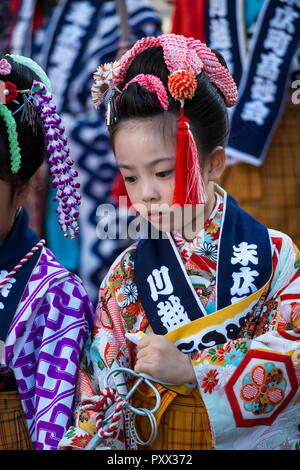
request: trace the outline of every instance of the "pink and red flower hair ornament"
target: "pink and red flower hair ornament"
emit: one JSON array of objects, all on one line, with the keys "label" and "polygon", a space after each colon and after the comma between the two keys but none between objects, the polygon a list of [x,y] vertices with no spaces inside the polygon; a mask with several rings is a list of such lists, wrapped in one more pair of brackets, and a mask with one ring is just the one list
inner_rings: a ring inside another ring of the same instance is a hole
[{"label": "pink and red flower hair ornament", "polygon": [[[48,155],[49,171],[52,178],[52,184],[57,190],[55,201],[59,201],[56,211],[59,216],[59,223],[64,233],[64,237],[74,239],[79,230],[77,219],[79,215],[78,207],[81,197],[78,192],[80,186],[76,179],[78,173],[72,169],[73,161],[69,155],[69,150],[61,119],[56,113],[56,108],[52,101],[51,86],[48,78],[38,64],[26,57],[13,55],[12,59],[32,69],[41,79],[34,80],[31,90],[17,90],[16,86],[9,82],[0,82],[0,114],[6,125],[8,136],[11,159],[11,170],[14,176],[17,176],[21,166],[21,152],[18,142],[18,135],[14,115],[22,111],[21,121],[26,121],[34,128],[36,124],[36,118],[38,114],[43,126],[46,143],[46,151]],[[19,93],[24,99],[24,103],[20,105],[18,109],[12,113],[6,104],[12,101],[16,101]],[[0,64],[0,75],[8,75],[11,71],[11,66],[6,59],[1,59]]]},{"label": "pink and red flower hair ornament", "polygon": [[[114,90],[118,90],[118,86],[124,82],[127,71],[135,57],[140,53],[151,47],[162,47],[166,65],[170,73],[168,83],[168,89],[174,100],[178,100],[181,104],[178,128],[176,164],[176,176],[173,203],[182,206],[186,204],[204,204],[208,201],[202,177],[198,152],[194,139],[189,127],[189,121],[184,115],[184,104],[187,99],[191,100],[194,96],[197,88],[197,82],[196,77],[202,72],[206,73],[212,83],[222,92],[227,107],[231,107],[236,104],[238,97],[237,87],[229,71],[219,61],[215,54],[204,44],[199,40],[173,34],[164,34],[157,37],[146,37],[136,42],[134,46],[121,57],[120,61],[111,64],[109,79],[105,78],[103,67],[98,68],[99,77],[95,76],[96,83],[92,90],[93,102],[98,110],[110,90],[111,96],[109,101],[114,101],[113,96]],[[136,82],[151,92],[155,92],[163,109],[167,112],[170,100],[166,100],[167,92],[161,80],[153,75],[146,75],[140,74],[124,86],[123,92],[132,82]],[[101,85],[103,81],[106,85],[105,94],[101,93]],[[107,63],[104,68],[107,72]]]},{"label": "pink and red flower hair ornament", "polygon": [[9,75],[11,72],[11,66],[9,62],[4,58],[0,60],[0,75]]},{"label": "pink and red flower hair ornament", "polygon": [[[9,103],[10,102],[15,101],[18,95],[17,87],[12,83],[9,81],[4,81],[0,80],[0,103],[5,104]],[[0,60],[0,76],[5,76],[10,74],[11,72],[11,66],[9,62],[5,59],[4,58]]]},{"label": "pink and red flower hair ornament", "polygon": [[13,84],[14,83],[8,82],[0,81],[0,103],[5,104],[15,101],[18,95],[17,87]]},{"label": "pink and red flower hair ornament", "polygon": [[[0,80],[0,103],[5,104],[6,104],[13,101],[17,99],[18,94],[17,87],[12,83],[8,81],[4,81]],[[3,76],[10,75],[11,71],[11,66],[9,62],[4,58],[0,60],[0,76]]]}]

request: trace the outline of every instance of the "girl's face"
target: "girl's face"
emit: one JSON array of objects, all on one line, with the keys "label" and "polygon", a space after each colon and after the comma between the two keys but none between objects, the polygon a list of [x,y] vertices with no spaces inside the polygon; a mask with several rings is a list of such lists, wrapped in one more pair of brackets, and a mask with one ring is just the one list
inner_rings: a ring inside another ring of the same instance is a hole
[{"label": "girl's face", "polygon": [[159,122],[145,119],[139,121],[135,120],[125,122],[116,132],[114,142],[115,153],[120,170],[124,179],[128,195],[132,205],[138,213],[151,222],[156,228],[165,232],[179,231],[188,240],[192,240],[196,235],[203,228],[207,211],[211,211],[214,204],[214,189],[209,183],[209,171],[207,165],[203,170],[203,178],[209,200],[206,205],[188,206],[183,208],[172,206],[175,183],[177,137],[172,128],[172,122],[166,130],[167,138],[159,126]]},{"label": "girl's face", "polygon": [[[207,160],[202,170],[202,176],[208,198],[206,205],[190,206],[183,208],[176,208],[172,206],[175,183],[177,137],[171,122],[165,131],[165,136],[159,121],[144,119],[124,122],[116,132],[114,138],[114,148],[119,168],[124,179],[128,195],[132,205],[140,214],[151,222],[158,229],[167,232],[180,231],[187,240],[192,240],[203,227],[205,221],[209,216],[215,204],[215,193],[214,184],[221,176],[226,164],[226,155],[223,147],[216,147]],[[174,122],[177,129],[176,119]]]},{"label": "girl's face", "polygon": [[160,226],[162,215],[167,213],[172,204],[175,181],[176,151],[176,141],[172,139],[165,140],[160,132],[155,131],[152,122],[147,120],[139,121],[132,121],[124,125],[116,132],[114,144],[116,158],[125,183],[129,198],[134,208],[143,216],[156,226]]}]

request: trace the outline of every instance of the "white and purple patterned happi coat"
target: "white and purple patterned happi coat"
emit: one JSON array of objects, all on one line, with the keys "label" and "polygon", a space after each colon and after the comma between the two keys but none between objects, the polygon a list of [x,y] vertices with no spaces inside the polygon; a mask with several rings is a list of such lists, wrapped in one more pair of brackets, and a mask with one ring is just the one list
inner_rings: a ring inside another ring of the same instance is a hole
[{"label": "white and purple patterned happi coat", "polygon": [[0,365],[0,372],[13,371],[17,382],[24,411],[32,441],[35,449],[44,450],[55,450],[61,438],[71,422],[73,401],[78,365],[84,344],[93,322],[94,307],[90,301],[80,279],[57,263],[51,251],[44,247],[40,259],[31,276],[12,322],[5,344],[4,364]]}]

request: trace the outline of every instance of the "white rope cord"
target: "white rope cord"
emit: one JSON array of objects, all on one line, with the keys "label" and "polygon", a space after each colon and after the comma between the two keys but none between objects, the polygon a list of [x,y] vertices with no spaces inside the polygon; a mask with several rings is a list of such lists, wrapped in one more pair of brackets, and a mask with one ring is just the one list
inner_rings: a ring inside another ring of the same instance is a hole
[{"label": "white rope cord", "polygon": [[[132,412],[129,421],[129,431],[132,438],[137,444],[143,446],[152,444],[156,438],[157,434],[157,425],[154,413],[160,408],[161,398],[159,392],[153,383],[156,379],[134,372],[133,370],[122,367],[118,367],[110,371],[105,378],[104,383],[104,388],[101,395],[87,400],[88,405],[84,405],[84,410],[94,404],[99,406],[98,415],[96,419],[98,426],[98,431],[85,448],[85,450],[104,449],[108,447],[98,447],[104,439],[114,436],[117,430],[117,426],[123,410],[125,408]],[[154,391],[156,399],[156,403],[153,409],[149,410],[144,408],[136,408],[129,404],[128,400],[143,381],[148,386]],[[134,385],[129,391],[125,398],[121,398],[116,391],[108,386],[108,381],[111,376],[121,372],[132,375],[138,379]],[[147,441],[142,441],[137,432],[135,426],[136,415],[148,416],[151,427],[150,435]],[[118,404],[115,411],[105,418],[104,413],[115,402]],[[109,401],[104,400],[108,395]]]}]

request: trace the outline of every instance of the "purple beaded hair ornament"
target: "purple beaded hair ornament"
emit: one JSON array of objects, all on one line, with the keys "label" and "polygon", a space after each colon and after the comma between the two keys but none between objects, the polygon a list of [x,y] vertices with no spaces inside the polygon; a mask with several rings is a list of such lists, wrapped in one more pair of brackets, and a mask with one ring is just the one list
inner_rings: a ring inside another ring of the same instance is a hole
[{"label": "purple beaded hair ornament", "polygon": [[[81,197],[77,190],[81,187],[75,180],[79,173],[71,168],[74,163],[69,154],[70,152],[61,119],[56,112],[56,106],[52,103],[51,84],[48,77],[42,68],[34,61],[27,57],[11,54],[6,55],[16,62],[32,70],[39,78],[34,81],[30,90],[17,90],[19,95],[23,97],[23,102],[17,110],[10,114],[4,112],[6,107],[0,107],[1,114],[3,115],[7,123],[8,131],[11,143],[11,151],[12,171],[16,178],[21,164],[21,156],[18,144],[18,136],[15,124],[14,116],[22,110],[21,122],[26,121],[32,128],[35,133],[37,129],[37,118],[39,117],[43,127],[46,143],[46,153],[48,154],[49,172],[52,178],[52,185],[57,191],[54,201],[58,202],[58,206],[56,210],[59,216],[59,222],[65,238],[75,239],[75,235],[79,233],[78,220],[79,214],[78,207],[81,201]],[[0,63],[0,74],[7,75],[11,72],[11,64],[4,58]]]},{"label": "purple beaded hair ornament", "polygon": [[80,184],[74,180],[78,176],[78,172],[72,169],[73,161],[70,157],[70,152],[64,132],[65,130],[61,123],[61,119],[56,112],[56,107],[52,102],[52,94],[47,89],[43,82],[39,80],[35,80],[29,94],[26,98],[26,108],[25,115],[28,111],[28,107],[32,107],[34,111],[38,114],[43,125],[46,143],[46,151],[48,155],[48,162],[50,167],[49,172],[52,178],[52,185],[57,191],[54,201],[58,201],[58,207],[56,211],[59,215],[59,223],[64,233],[64,237],[74,239],[79,230],[77,219],[79,215],[78,207],[80,204],[81,197],[77,190],[80,188]]}]

